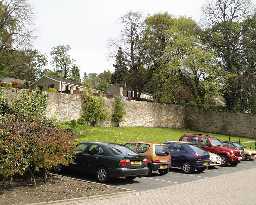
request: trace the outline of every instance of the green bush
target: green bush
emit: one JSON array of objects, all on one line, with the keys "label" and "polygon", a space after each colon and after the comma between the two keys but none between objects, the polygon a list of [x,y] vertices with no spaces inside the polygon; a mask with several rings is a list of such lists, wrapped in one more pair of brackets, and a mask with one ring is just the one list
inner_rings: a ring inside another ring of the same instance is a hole
[{"label": "green bush", "polygon": [[70,131],[64,130],[57,127],[49,121],[26,118],[16,115],[6,115],[1,117],[0,122],[0,175],[4,178],[9,178],[17,175],[22,176],[28,173],[34,178],[35,174],[39,172],[47,173],[47,171],[60,164],[67,165],[71,161],[74,145],[74,136]]},{"label": "green bush", "polygon": [[39,91],[35,91],[29,92],[25,90],[22,91],[21,90],[13,101],[11,106],[14,113],[25,117],[36,118],[44,118],[47,104],[47,95]]},{"label": "green bush", "polygon": [[125,115],[125,109],[124,104],[121,98],[120,97],[116,97],[114,103],[114,107],[112,117],[112,124],[117,127],[119,127],[124,115]]},{"label": "green bush", "polygon": [[92,126],[96,126],[98,122],[103,121],[107,118],[107,112],[105,108],[105,104],[103,98],[94,96],[88,94],[84,96],[84,101],[82,107],[82,115],[80,121],[84,121],[88,123]]}]

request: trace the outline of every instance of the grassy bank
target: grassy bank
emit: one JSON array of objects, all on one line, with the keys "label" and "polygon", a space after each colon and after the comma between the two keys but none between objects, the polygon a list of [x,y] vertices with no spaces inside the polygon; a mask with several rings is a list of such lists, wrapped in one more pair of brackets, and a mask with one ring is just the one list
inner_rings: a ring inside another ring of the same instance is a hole
[{"label": "grassy bank", "polygon": [[[151,128],[137,127],[121,128],[117,128],[109,127],[111,128],[97,127],[93,127],[78,125],[71,127],[67,124],[62,126],[73,129],[78,136],[80,141],[100,141],[105,142],[122,143],[134,141],[158,142],[158,143],[167,141],[168,140],[178,140],[184,133],[193,132],[197,132],[189,130],[182,129],[160,128]],[[232,141],[241,141],[246,147],[250,148],[255,148],[254,140],[248,138],[244,138],[232,136],[214,134],[210,134],[221,140],[228,140],[230,136]],[[249,141],[251,143],[245,143]]]}]

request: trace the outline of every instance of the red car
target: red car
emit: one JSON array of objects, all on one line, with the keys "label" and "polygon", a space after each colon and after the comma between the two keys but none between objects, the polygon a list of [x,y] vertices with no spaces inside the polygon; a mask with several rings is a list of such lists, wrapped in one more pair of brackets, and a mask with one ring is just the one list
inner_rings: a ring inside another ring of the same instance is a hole
[{"label": "red car", "polygon": [[222,164],[224,165],[228,165],[235,166],[242,160],[242,157],[240,151],[232,148],[228,148],[223,146],[221,142],[217,139],[211,136],[202,134],[195,134],[187,133],[189,134],[184,134],[180,139],[180,141],[183,141],[190,142],[190,143],[199,147],[206,151],[214,153],[220,156],[222,160]]}]

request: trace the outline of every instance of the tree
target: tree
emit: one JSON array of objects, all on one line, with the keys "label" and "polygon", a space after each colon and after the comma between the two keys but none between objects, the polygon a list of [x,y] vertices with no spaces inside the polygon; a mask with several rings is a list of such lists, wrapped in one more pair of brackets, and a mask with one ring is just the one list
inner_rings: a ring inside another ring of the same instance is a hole
[{"label": "tree", "polygon": [[114,84],[118,84],[123,85],[123,86],[127,84],[128,69],[127,69],[125,57],[121,47],[119,47],[119,48],[116,55],[115,64],[112,66],[116,69],[115,70],[112,76],[111,82]]},{"label": "tree", "polygon": [[170,30],[170,42],[168,48],[168,53],[172,58],[169,63],[169,67],[174,74],[179,76],[180,81],[190,90],[193,97],[193,102],[197,105],[202,106],[214,104],[213,102],[213,98],[219,95],[220,87],[222,80],[223,80],[217,59],[212,51],[204,47],[198,35],[198,31],[199,27],[193,20],[185,18],[179,18],[176,23],[177,27]]},{"label": "tree", "polygon": [[59,71],[61,73],[61,77],[68,79],[70,70],[71,70],[72,65],[73,61],[68,53],[70,51],[71,47],[68,45],[58,45],[60,46],[53,47],[51,52],[52,60],[52,64],[54,65],[55,69],[55,71]]},{"label": "tree", "polygon": [[[174,18],[167,13],[157,14],[152,16],[148,16],[145,21],[145,28],[143,32],[142,42],[143,62],[145,66],[146,70],[146,84],[144,90],[149,93],[154,95],[157,99],[161,98],[156,97],[161,89],[158,80],[158,76],[164,74],[163,69],[167,67],[169,57],[166,53],[166,49],[168,44],[168,32],[174,24]],[[167,72],[163,77],[168,78]]]},{"label": "tree", "polygon": [[96,88],[96,89],[101,91],[101,92],[105,93],[110,86],[111,82],[112,74],[110,71],[103,71],[105,72],[101,73],[97,76],[98,78],[98,84]]},{"label": "tree", "polygon": [[226,101],[226,106],[228,110],[234,110],[241,111],[243,110],[242,105],[240,99],[243,94],[243,89],[239,86],[237,86],[237,79],[241,79],[239,76],[243,73],[246,68],[243,64],[244,64],[242,59],[245,58],[240,54],[244,53],[241,39],[243,39],[242,28],[242,23],[251,13],[254,7],[249,0],[212,0],[206,7],[204,11],[205,15],[206,23],[206,28],[202,36],[203,41],[211,48],[215,50],[217,55],[221,59],[220,63],[222,67],[225,72],[226,79],[224,89],[224,97]]},{"label": "tree", "polygon": [[[133,12],[129,12],[121,18],[123,27],[122,32],[121,46],[119,44],[118,49],[121,47],[123,52],[124,53],[125,65],[126,63],[128,69],[127,84],[136,94],[141,92],[143,88],[144,84],[144,78],[145,70],[143,66],[142,59],[141,38],[141,34],[143,30],[143,25],[142,16],[138,13]],[[139,94],[135,96],[135,98],[139,98],[141,94]]]},{"label": "tree", "polygon": [[47,58],[42,54],[39,51],[35,50],[27,49],[29,50],[16,50],[2,51],[2,55],[0,57],[0,63],[5,69],[5,75],[9,77],[12,77],[22,79],[31,82],[33,82],[41,77],[43,73],[43,70],[47,63]]},{"label": "tree", "polygon": [[78,66],[74,64],[73,64],[71,68],[71,74],[70,79],[74,81],[75,82],[76,82],[80,83],[81,81],[80,74],[80,70]]},{"label": "tree", "polygon": [[14,45],[17,49],[19,47],[26,48],[30,43],[31,36],[31,32],[29,29],[30,24],[31,26],[32,12],[30,6],[26,0],[2,0],[0,3],[0,52],[8,50],[14,48]]}]

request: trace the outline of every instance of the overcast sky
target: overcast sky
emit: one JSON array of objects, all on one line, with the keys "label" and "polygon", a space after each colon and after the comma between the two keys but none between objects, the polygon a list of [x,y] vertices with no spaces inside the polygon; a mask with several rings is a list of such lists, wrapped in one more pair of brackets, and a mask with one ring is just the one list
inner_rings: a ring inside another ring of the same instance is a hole
[{"label": "overcast sky", "polygon": [[117,39],[120,35],[121,26],[120,23],[120,17],[131,11],[138,11],[145,15],[163,12],[167,12],[175,16],[184,16],[191,17],[199,23],[201,12],[201,7],[208,1],[204,0],[30,0],[34,14],[34,24],[35,31],[34,33],[37,37],[33,44],[35,48],[48,55],[51,48],[61,44],[69,44],[71,47],[71,55],[76,61],[82,72],[90,73],[94,72],[98,73],[108,69],[113,71],[113,60],[109,56],[110,53],[108,45],[109,39]]}]

